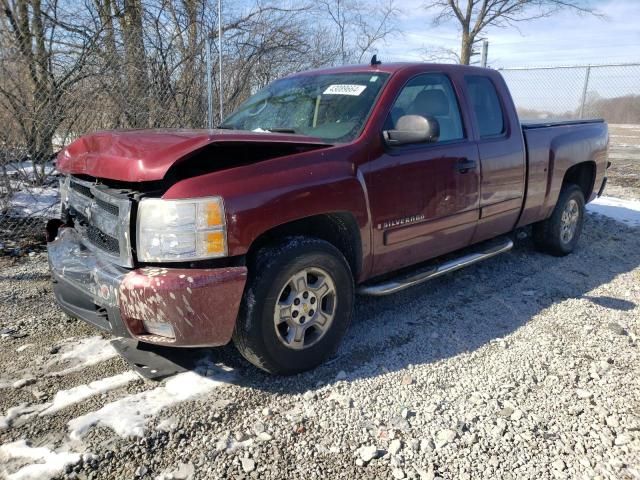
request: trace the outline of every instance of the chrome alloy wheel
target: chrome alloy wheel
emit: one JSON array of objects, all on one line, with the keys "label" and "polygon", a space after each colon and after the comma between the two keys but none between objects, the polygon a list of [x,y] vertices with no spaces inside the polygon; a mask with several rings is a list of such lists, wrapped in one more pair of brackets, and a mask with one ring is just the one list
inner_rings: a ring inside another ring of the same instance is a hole
[{"label": "chrome alloy wheel", "polygon": [[310,347],[319,341],[331,327],[336,311],[337,295],[334,281],[326,271],[315,267],[309,267],[298,272],[289,279],[280,292],[274,311],[274,322],[277,335],[279,339],[286,347],[297,350],[301,350]]},{"label": "chrome alloy wheel", "polygon": [[566,205],[561,217],[561,228],[560,237],[563,243],[570,243],[574,236],[578,225],[580,215],[580,211],[578,203],[572,198]]}]

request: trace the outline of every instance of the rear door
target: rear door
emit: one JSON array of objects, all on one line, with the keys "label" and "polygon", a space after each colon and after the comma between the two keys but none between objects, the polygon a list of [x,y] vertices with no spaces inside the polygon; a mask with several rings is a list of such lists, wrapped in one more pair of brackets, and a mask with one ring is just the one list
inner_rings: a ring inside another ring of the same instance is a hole
[{"label": "rear door", "polygon": [[434,117],[440,125],[440,139],[434,143],[387,147],[380,156],[370,161],[363,170],[369,191],[370,207],[374,230],[373,237],[375,253],[374,275],[390,271],[428,259],[469,244],[478,221],[479,189],[479,163],[477,146],[466,129],[455,88],[450,78],[442,73],[423,73],[413,77],[404,85],[388,114],[384,130],[391,129],[402,115],[419,115]]},{"label": "rear door", "polygon": [[516,114],[505,84],[499,76],[491,75],[465,75],[464,80],[469,106],[475,126],[479,156],[481,161],[480,208],[480,218],[473,239],[474,243],[511,231],[517,222],[524,199],[525,175],[525,151],[522,133]]}]

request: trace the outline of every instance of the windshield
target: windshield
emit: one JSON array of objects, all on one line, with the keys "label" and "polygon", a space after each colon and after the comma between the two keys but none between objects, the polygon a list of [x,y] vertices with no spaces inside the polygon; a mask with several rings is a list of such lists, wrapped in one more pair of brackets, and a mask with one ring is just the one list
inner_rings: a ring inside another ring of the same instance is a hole
[{"label": "windshield", "polygon": [[357,137],[363,128],[377,96],[389,74],[377,73],[345,73],[291,77],[274,82],[248,99],[222,124],[220,128],[228,128],[244,130],[292,133],[313,136],[332,142],[348,142]]}]

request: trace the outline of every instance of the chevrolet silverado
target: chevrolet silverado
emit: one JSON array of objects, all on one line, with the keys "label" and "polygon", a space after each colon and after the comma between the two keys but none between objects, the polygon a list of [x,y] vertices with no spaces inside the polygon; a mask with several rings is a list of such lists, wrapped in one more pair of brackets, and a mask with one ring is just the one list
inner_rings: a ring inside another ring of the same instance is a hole
[{"label": "chevrolet silverado", "polygon": [[553,255],[566,255],[576,248],[584,220],[586,203],[602,193],[606,182],[608,131],[603,120],[521,123],[503,77],[495,70],[455,65],[417,64],[373,64],[342,67],[295,74],[278,80],[249,98],[216,129],[103,131],[81,137],[58,154],[57,167],[61,174],[62,214],[47,224],[48,252],[56,299],[63,310],[117,336],[173,347],[221,346],[231,341],[248,361],[271,373],[291,374],[313,368],[335,352],[349,325],[356,294],[387,295],[511,249],[513,231],[532,224],[534,244]]}]

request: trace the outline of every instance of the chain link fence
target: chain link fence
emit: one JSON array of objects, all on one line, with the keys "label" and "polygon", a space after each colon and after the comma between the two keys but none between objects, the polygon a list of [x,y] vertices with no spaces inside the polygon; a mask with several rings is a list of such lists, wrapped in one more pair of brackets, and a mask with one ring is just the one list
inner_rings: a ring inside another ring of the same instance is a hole
[{"label": "chain link fence", "polygon": [[[0,253],[21,251],[42,244],[45,220],[56,215],[58,207],[57,182],[54,159],[58,150],[83,134],[99,130],[126,128],[206,128],[210,121],[217,123],[219,115],[220,84],[217,69],[215,45],[207,67],[206,49],[203,43],[189,55],[170,50],[167,55],[147,55],[139,58],[132,50],[121,55],[122,45],[114,45],[115,51],[97,50],[83,60],[81,74],[75,71],[79,58],[69,56],[61,67],[68,71],[62,82],[50,83],[45,78],[35,77],[6,49],[0,56],[0,88],[9,94],[0,104],[0,121],[3,126],[0,136]],[[500,70],[510,88],[521,119],[570,119],[600,117],[612,124],[640,124],[640,64],[532,68],[513,68]],[[281,63],[264,68],[264,63],[248,61],[237,53],[226,59],[223,89],[225,110],[230,111],[253,91],[286,72],[304,69],[304,65]],[[65,79],[75,76],[74,82],[63,83]]]},{"label": "chain link fence", "polygon": [[609,124],[640,124],[640,64],[611,64],[609,65],[590,65],[561,67],[511,68],[499,69],[510,89],[521,118],[526,119],[561,119],[604,118]]},{"label": "chain link fence", "polygon": [[45,221],[58,213],[57,174],[55,170],[55,155],[60,149],[85,133],[110,129],[143,128],[205,128],[207,121],[207,91],[204,56],[198,55],[192,58],[174,59],[171,63],[180,67],[170,69],[159,59],[147,58],[143,68],[134,62],[124,62],[115,54],[89,68],[85,66],[83,77],[69,86],[47,85],[21,85],[13,80],[21,77],[28,82],[20,72],[21,65],[5,60],[0,66],[0,86],[23,104],[15,106],[8,102],[0,102],[0,119],[6,130],[0,134],[0,253],[22,251],[42,244]]},{"label": "chain link fence", "polygon": [[102,130],[148,128],[207,128],[209,124],[218,124],[221,117],[219,102],[224,98],[225,109],[231,110],[272,76],[280,75],[274,68],[282,68],[284,74],[297,65],[269,65],[269,74],[252,60],[235,52],[224,59],[225,75],[222,87],[216,64],[219,54],[215,46],[208,57],[204,41],[185,52],[169,49],[161,55],[147,52],[142,57],[115,42],[112,51],[96,49],[82,59],[83,51],[64,59],[66,64],[56,66],[59,79],[47,81],[47,72],[34,72],[18,52],[0,49],[0,138],[0,254],[19,254],[44,245],[44,228],[47,220],[58,215],[58,174],[55,168],[55,158],[59,150],[84,134]]}]

